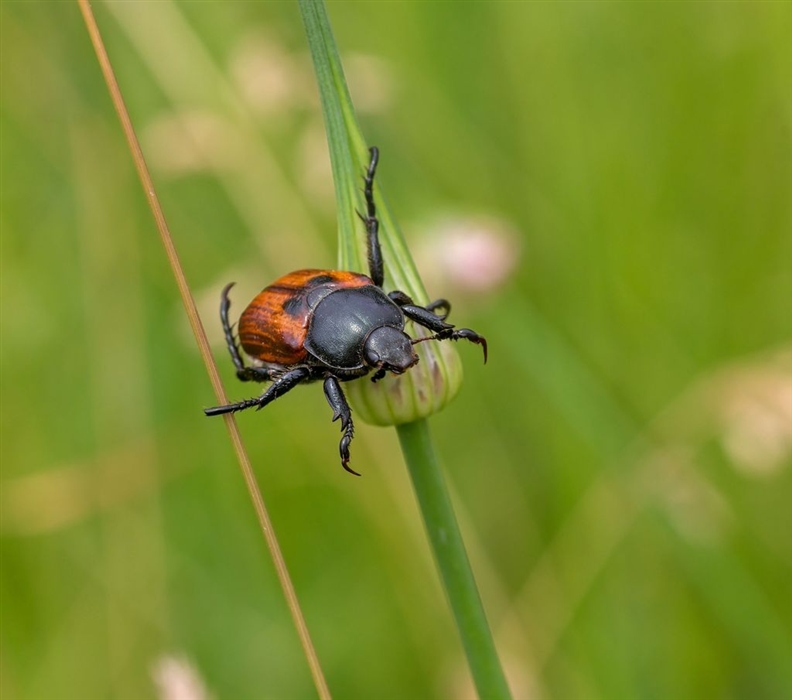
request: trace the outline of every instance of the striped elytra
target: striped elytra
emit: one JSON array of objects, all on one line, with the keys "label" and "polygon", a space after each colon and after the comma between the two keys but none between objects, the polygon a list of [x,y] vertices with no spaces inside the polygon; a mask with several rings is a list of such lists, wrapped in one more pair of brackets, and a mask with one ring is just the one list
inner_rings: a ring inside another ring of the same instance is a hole
[{"label": "striped elytra", "polygon": [[251,357],[266,363],[282,365],[294,365],[305,361],[308,354],[304,346],[308,329],[311,312],[324,297],[338,289],[373,286],[372,280],[366,275],[345,271],[307,269],[292,272],[278,279],[259,293],[251,302],[240,317],[238,328],[240,342],[245,352]]}]

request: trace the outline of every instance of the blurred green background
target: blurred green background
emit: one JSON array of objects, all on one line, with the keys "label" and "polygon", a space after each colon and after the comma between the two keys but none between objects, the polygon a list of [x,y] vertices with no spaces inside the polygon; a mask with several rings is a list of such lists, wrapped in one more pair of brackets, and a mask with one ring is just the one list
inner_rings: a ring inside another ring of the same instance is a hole
[{"label": "blurred green background", "polygon": [[[331,2],[329,10],[365,133],[382,151],[380,181],[416,254],[431,295],[452,298],[455,322],[477,329],[490,340],[490,364],[482,367],[478,348],[460,346],[467,376],[459,397],[431,422],[493,629],[517,698],[780,698],[792,695],[792,158],[792,4],[775,2],[727,3]],[[188,330],[170,273],[76,4],[2,2],[2,23],[2,685],[3,700],[126,698],[309,698],[311,680],[222,422],[201,415],[215,400]],[[236,279],[235,310],[276,276],[295,268],[334,266],[334,200],[318,102],[296,3],[97,2],[97,15],[205,324],[218,342],[217,295],[223,283]],[[352,464],[365,475],[353,479],[337,464],[338,433],[319,387],[309,387],[239,421],[331,688],[337,698],[467,698],[472,693],[459,643],[436,575],[393,430],[358,425]],[[248,398],[252,389],[235,381],[221,342],[215,350],[231,397]]]}]

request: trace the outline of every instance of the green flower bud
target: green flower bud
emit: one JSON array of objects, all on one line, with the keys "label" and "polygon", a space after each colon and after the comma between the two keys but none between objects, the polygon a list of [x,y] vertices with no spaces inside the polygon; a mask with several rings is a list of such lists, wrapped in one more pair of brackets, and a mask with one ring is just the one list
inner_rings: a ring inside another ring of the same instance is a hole
[{"label": "green flower bud", "polygon": [[[400,376],[390,374],[376,383],[372,382],[370,376],[345,384],[351,404],[364,421],[377,425],[396,425],[424,418],[442,409],[457,393],[462,381],[462,365],[456,349],[450,342],[429,341],[415,345],[419,363]],[[408,295],[419,305],[426,305],[429,301],[406,244],[392,217],[387,204],[380,195],[378,175],[374,185],[374,195],[379,223],[379,236],[384,263],[386,292],[398,290]],[[365,229],[356,215],[352,221],[358,225],[350,227],[344,225],[344,219],[340,216],[339,245],[339,261],[341,268],[368,273],[368,254]],[[348,197],[360,203],[359,211],[365,210],[361,197],[362,176],[368,161],[359,168],[359,177]],[[405,330],[413,338],[432,336],[430,331],[408,320]]]},{"label": "green flower bud", "polygon": [[[353,408],[362,419],[369,423],[382,426],[402,424],[426,417],[442,409],[457,394],[463,378],[462,365],[456,349],[449,342],[435,343],[430,341],[416,346],[419,362],[403,375],[397,376],[390,374],[375,384],[367,376],[344,385]],[[418,337],[423,334],[423,328],[416,334],[414,324],[407,323],[407,333],[413,337]]]}]

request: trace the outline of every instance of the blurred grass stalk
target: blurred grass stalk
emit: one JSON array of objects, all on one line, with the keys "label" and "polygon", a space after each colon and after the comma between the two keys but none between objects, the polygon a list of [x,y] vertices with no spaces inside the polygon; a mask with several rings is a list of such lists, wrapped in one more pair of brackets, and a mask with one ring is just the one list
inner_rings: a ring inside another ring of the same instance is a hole
[{"label": "blurred grass stalk", "polygon": [[[120,121],[137,171],[155,221],[194,336],[219,403],[224,404],[228,402],[205,332],[182,267],[141,148],[92,10],[89,0],[77,0],[112,100]],[[317,693],[322,700],[329,700],[331,696],[314,647],[274,530],[247,453],[233,415],[226,415],[225,422],[259,521],[261,530],[268,547],[311,673]]]},{"label": "blurred grass stalk", "polygon": [[[462,641],[476,688],[480,698],[510,698],[510,694],[485,615],[439,463],[435,455],[425,415],[438,411],[453,395],[462,377],[456,354],[443,352],[443,345],[437,344],[438,351],[434,358],[446,385],[441,401],[410,402],[410,410],[419,411],[407,420],[398,406],[390,422],[383,413],[388,408],[375,397],[374,422],[395,424],[428,534]],[[362,233],[357,230],[357,211],[365,211],[361,197],[361,176],[368,163],[368,150],[356,117],[323,0],[299,0],[300,7],[317,78],[326,128],[335,186],[339,227],[339,261],[343,269],[367,270],[366,244]],[[390,281],[422,304],[428,299],[406,245],[387,206],[377,194],[381,223],[381,235],[387,274]],[[384,381],[372,391],[392,395]],[[370,384],[360,380],[357,385]]]}]

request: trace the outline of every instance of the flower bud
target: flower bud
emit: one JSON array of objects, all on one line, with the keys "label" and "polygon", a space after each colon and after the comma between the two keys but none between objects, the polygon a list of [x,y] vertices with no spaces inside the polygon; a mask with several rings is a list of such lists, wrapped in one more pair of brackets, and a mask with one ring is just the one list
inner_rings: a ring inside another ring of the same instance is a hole
[{"label": "flower bud", "polygon": [[[455,347],[449,342],[434,342],[430,341],[416,346],[419,362],[404,374],[398,376],[390,374],[374,384],[369,376],[356,380],[345,385],[352,407],[363,420],[371,424],[385,426],[411,422],[428,416],[442,409],[458,393],[463,377],[462,365]],[[424,329],[415,330],[415,324],[408,322],[406,330],[411,337],[422,337]]]},{"label": "flower bud", "polygon": [[[389,374],[375,383],[371,381],[372,375],[347,383],[345,387],[353,408],[364,421],[377,425],[396,425],[411,422],[428,416],[441,410],[458,392],[463,376],[461,362],[455,347],[448,341],[430,341],[414,345],[420,361],[402,375]],[[424,306],[429,300],[402,235],[398,229],[387,205],[379,193],[379,174],[374,182],[374,195],[379,223],[379,237],[384,263],[385,278],[384,287],[386,292],[397,290],[407,294],[418,305]],[[368,273],[368,254],[365,228],[356,216],[354,226],[344,226],[344,217],[340,217],[339,246],[340,268]],[[431,336],[430,331],[408,320],[405,330],[412,339]],[[359,211],[365,211],[359,179],[346,194],[350,200],[359,203]],[[365,168],[360,167],[361,179]]]}]

